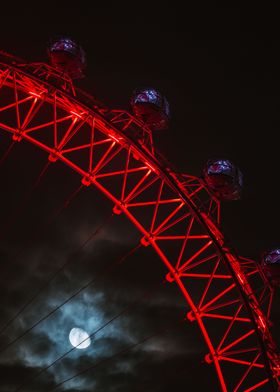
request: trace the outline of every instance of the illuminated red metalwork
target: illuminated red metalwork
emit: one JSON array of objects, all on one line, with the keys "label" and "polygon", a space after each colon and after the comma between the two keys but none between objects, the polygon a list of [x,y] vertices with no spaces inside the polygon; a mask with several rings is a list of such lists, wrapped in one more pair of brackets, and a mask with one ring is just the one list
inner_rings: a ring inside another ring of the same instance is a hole
[{"label": "illuminated red metalwork", "polygon": [[[209,192],[202,179],[189,175],[177,173],[154,148],[151,131],[129,113],[121,110],[111,110],[98,105],[97,101],[74,87],[71,80],[65,80],[56,70],[45,64],[25,64],[3,53],[0,64],[0,86],[1,90],[0,113],[0,129],[11,134],[14,141],[26,140],[45,151],[53,164],[59,159],[79,174],[84,185],[97,187],[113,204],[113,211],[117,214],[125,213],[143,235],[141,242],[144,246],[152,246],[167,268],[166,281],[176,283],[184,296],[189,309],[186,319],[197,323],[208,348],[204,361],[215,366],[222,392],[239,392],[279,390],[280,384],[279,376],[280,362],[279,353],[270,331],[270,316],[274,290],[254,261],[237,256],[226,244],[220,228],[220,202]],[[263,288],[256,292],[255,287]]]}]

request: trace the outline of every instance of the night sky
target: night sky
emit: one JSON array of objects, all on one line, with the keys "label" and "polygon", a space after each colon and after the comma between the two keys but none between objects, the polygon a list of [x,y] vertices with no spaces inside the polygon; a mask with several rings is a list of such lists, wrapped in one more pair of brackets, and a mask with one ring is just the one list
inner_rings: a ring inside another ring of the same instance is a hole
[{"label": "night sky", "polygon": [[[22,392],[49,391],[57,384],[88,368],[87,372],[65,383],[56,390],[71,392],[160,392],[188,390],[219,391],[214,369],[203,361],[207,352],[196,324],[181,323],[188,309],[178,289],[163,282],[166,270],[156,255],[148,248],[140,248],[112,272],[103,273],[104,267],[118,260],[139,243],[140,233],[122,216],[111,216],[112,204],[92,188],[82,189],[67,207],[59,213],[64,201],[81,185],[79,176],[58,162],[50,166],[37,188],[30,194],[34,182],[47,161],[47,155],[22,141],[15,147],[0,169],[1,182],[0,261],[0,331],[45,283],[45,289],[0,335],[0,392],[14,391],[24,383]],[[169,100],[172,116],[169,130],[154,134],[155,145],[181,172],[200,176],[207,159],[214,157],[224,157],[232,160],[244,174],[244,188],[241,200],[222,204],[222,229],[240,255],[258,260],[264,250],[280,245],[278,222],[280,218],[279,193],[279,103],[280,35],[275,9],[247,9],[200,4],[196,7],[187,5],[184,10],[170,2],[154,6],[137,2],[130,7],[95,4],[89,10],[85,4],[60,3],[53,5],[14,7],[8,5],[1,12],[0,35],[1,49],[30,61],[47,61],[46,48],[49,39],[61,35],[70,36],[82,45],[87,55],[86,77],[76,83],[107,106],[130,110],[129,99],[135,87],[150,86],[159,89]],[[31,378],[71,348],[68,338],[71,327],[81,327],[90,334],[111,320],[109,324],[94,335],[91,346],[84,350],[74,350],[31,382]],[[10,144],[10,135],[0,134],[0,158]],[[46,286],[47,280],[66,262],[66,267]],[[106,360],[131,345],[136,347],[110,360]],[[64,305],[59,306],[88,283],[86,288]],[[33,328],[34,324],[58,307],[57,311]],[[136,343],[154,334],[151,338],[141,344]],[[92,234],[93,239],[82,246]]]}]

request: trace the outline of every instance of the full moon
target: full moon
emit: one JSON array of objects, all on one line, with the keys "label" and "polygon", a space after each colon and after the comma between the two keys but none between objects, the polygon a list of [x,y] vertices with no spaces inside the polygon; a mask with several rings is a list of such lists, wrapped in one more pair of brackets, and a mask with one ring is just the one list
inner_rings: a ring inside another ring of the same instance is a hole
[{"label": "full moon", "polygon": [[91,340],[87,332],[80,328],[72,328],[69,334],[69,339],[72,346],[78,349],[84,349],[88,347],[91,343]]}]

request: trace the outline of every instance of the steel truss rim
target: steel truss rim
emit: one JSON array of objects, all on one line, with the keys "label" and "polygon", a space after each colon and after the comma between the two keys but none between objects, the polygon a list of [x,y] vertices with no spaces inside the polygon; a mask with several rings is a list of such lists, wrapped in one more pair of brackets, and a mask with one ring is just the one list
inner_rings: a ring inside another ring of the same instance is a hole
[{"label": "steel truss rim", "polygon": [[[56,88],[59,93],[75,104],[85,109],[96,125],[100,121],[99,130],[108,136],[108,129],[114,133],[110,136],[125,149],[136,153],[143,164],[148,166],[161,181],[173,190],[192,212],[200,224],[210,237],[222,259],[230,266],[231,274],[237,289],[242,295],[246,306],[250,314],[251,306],[246,299],[246,295],[240,281],[236,276],[236,271],[234,271],[225,249],[215,235],[202,214],[188,195],[178,184],[175,177],[154,157],[152,153],[138,144],[136,144],[134,140],[124,133],[120,133],[120,130],[112,123],[108,122],[106,118],[100,113],[96,112],[65,92]],[[149,234],[144,227],[137,223],[135,219],[128,210],[118,199],[111,197],[109,193],[104,191],[100,183],[93,178],[90,173],[80,170],[79,166],[75,166],[64,155],[56,151],[55,154],[55,159],[59,159],[64,163],[77,172],[92,185],[96,187],[117,206],[117,208],[124,212],[128,218],[138,229],[144,235],[144,239],[151,245],[169,270],[172,278],[177,284],[182,293],[192,310],[207,345],[212,353],[212,357],[221,385],[222,391],[227,391],[220,366],[219,360],[215,356],[215,350],[201,317],[197,312],[197,309],[182,282],[181,278],[153,239],[149,237]],[[261,336],[253,315],[251,319],[261,347],[269,377],[271,377],[271,370],[269,366],[266,350]],[[21,73],[37,83],[42,83],[41,79],[23,70],[13,66],[8,65],[8,68],[13,68],[14,73]],[[4,128],[2,123],[3,129],[36,145],[33,138],[23,132],[19,135],[16,135],[16,131],[8,127]],[[50,154],[54,153],[54,149],[49,149],[41,143],[37,143],[37,147],[41,148]],[[44,80],[44,86],[49,84]]]}]

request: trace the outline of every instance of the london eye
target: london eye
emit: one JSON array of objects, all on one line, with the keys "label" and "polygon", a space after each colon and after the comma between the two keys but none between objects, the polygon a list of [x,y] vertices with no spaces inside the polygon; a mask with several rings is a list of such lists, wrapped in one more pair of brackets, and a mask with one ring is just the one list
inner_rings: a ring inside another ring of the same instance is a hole
[{"label": "london eye", "polygon": [[[46,158],[46,163],[31,188],[31,194],[40,184],[48,170],[55,170],[55,165],[64,165],[79,181],[78,187],[70,195],[62,209],[68,206],[81,190],[95,188],[110,205],[109,219],[128,219],[139,234],[135,247],[101,270],[101,276],[113,273],[118,266],[140,248],[144,252],[153,252],[162,264],[160,272],[164,287],[175,287],[185,304],[186,312],[181,322],[190,325],[204,340],[205,352],[201,360],[215,372],[220,390],[225,392],[278,391],[280,387],[280,356],[271,329],[271,313],[276,289],[279,284],[280,249],[276,248],[265,251],[260,262],[237,254],[221,229],[221,202],[231,202],[242,197],[243,176],[241,170],[230,160],[225,157],[207,160],[200,176],[179,172],[157,149],[154,142],[154,133],[167,129],[171,114],[167,98],[151,86],[135,90],[130,100],[130,110],[112,109],[101,103],[87,92],[76,87],[76,80],[83,76],[85,65],[85,55],[81,47],[72,40],[64,37],[50,44],[48,50],[49,62],[28,62],[2,51],[0,66],[0,127],[5,146],[1,161],[3,167],[22,144],[30,144]],[[19,320],[19,316],[32,303],[33,298],[4,322],[4,328]],[[36,374],[21,379],[16,390],[25,390]],[[2,228],[2,234],[9,230],[13,223],[14,214],[11,219],[6,219]],[[141,343],[141,339],[119,352],[132,349]],[[145,265],[144,275],[149,276],[149,268]],[[20,175],[20,161],[15,177]],[[61,386],[64,381],[57,381],[57,387]],[[9,348],[9,343],[3,346],[4,351]]]}]

